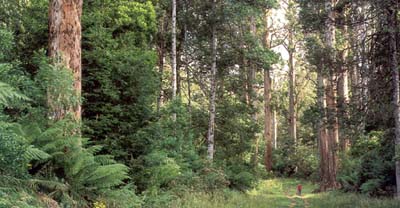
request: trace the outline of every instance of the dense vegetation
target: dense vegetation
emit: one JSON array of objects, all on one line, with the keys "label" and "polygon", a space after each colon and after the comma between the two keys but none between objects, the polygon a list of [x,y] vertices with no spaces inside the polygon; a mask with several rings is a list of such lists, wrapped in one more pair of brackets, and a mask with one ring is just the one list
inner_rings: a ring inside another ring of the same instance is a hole
[{"label": "dense vegetation", "polygon": [[[398,57],[400,8],[396,0],[206,0],[0,0],[0,207],[116,207],[260,207],[262,203],[274,207],[394,207],[400,202],[389,198],[400,195],[400,94]],[[303,184],[305,196],[295,198],[293,192],[298,183]]]}]

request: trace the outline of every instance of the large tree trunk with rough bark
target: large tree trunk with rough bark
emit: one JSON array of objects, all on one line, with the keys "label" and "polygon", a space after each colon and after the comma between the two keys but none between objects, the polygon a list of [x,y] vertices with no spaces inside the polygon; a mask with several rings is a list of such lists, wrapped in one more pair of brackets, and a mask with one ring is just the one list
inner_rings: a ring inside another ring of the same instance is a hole
[{"label": "large tree trunk with rough bark", "polygon": [[[397,156],[400,155],[400,86],[399,75],[398,54],[398,50],[397,46],[398,42],[397,38],[398,36],[397,30],[398,31],[397,17],[398,11],[398,3],[394,0],[392,6],[394,7],[388,8],[388,22],[390,38],[390,61],[389,61],[392,73],[393,93],[393,110],[395,122],[395,153]],[[396,198],[400,200],[400,161],[399,157],[396,157],[395,165],[396,183]]]},{"label": "large tree trunk with rough bark", "polygon": [[337,150],[338,145],[339,141],[339,131],[337,113],[337,82],[336,84],[337,76],[337,70],[334,69],[335,55],[334,49],[335,43],[335,24],[334,26],[335,17],[334,6],[337,0],[328,0],[325,4],[325,8],[328,15],[326,22],[325,39],[326,48],[330,51],[330,55],[328,63],[324,63],[328,76],[326,88],[327,119],[327,151],[328,155],[326,164],[328,168],[328,172],[324,175],[326,178],[326,183],[322,185],[322,190],[336,189],[338,186],[336,179],[338,165]]},{"label": "large tree trunk with rough bark", "polygon": [[[249,105],[252,110],[252,115],[251,113],[252,120],[255,124],[257,121],[257,95],[256,74],[257,70],[256,68],[256,64],[250,62],[250,67],[248,83],[249,89]],[[257,167],[258,162],[259,146],[259,139],[255,132],[254,134],[254,138],[255,148],[253,158],[253,167]],[[256,39],[257,37],[257,30],[256,21],[254,17],[250,17],[250,32],[252,36],[252,38]]]},{"label": "large tree trunk with rough bark", "polygon": [[[268,172],[272,170],[272,162],[273,164],[272,157],[272,127],[271,122],[272,124],[271,113],[271,96],[272,86],[270,74],[270,68],[266,69],[264,69],[264,134],[265,146],[264,161],[265,167]],[[268,50],[270,47],[269,21],[270,12],[266,11],[264,22],[265,26],[265,30],[264,45]]]},{"label": "large tree trunk with rough bark", "polygon": [[[349,42],[350,36],[347,25],[344,25],[343,29],[344,41],[344,49],[341,55],[342,64],[341,69],[339,74],[338,87],[338,100],[339,118],[340,130],[339,134],[340,138],[340,146],[342,151],[347,151],[349,147],[350,143],[350,139],[348,129],[348,124],[350,119],[349,108],[349,64],[348,64],[349,51],[348,49],[350,46]],[[348,21],[349,11],[350,8],[346,7],[344,10],[344,19]]]},{"label": "large tree trunk with rough bark", "polygon": [[320,164],[321,190],[323,190],[325,186],[326,185],[323,185],[328,183],[328,179],[327,177],[329,169],[327,163],[328,165],[328,149],[327,145],[328,141],[326,123],[327,118],[326,117],[326,98],[325,91],[326,79],[322,70],[320,67],[320,71],[318,73],[318,90],[317,88],[318,103],[319,111],[320,115],[318,125],[318,140],[320,156]]},{"label": "large tree trunk with rough bark", "polygon": [[[81,95],[81,39],[81,22],[82,8],[83,0],[49,0],[49,44],[48,53],[55,63],[56,64],[61,65],[72,71],[74,80],[73,86],[77,96],[79,99]],[[64,118],[67,113],[72,113],[77,121],[81,121],[81,107],[80,103],[70,108],[67,112],[63,109],[53,106],[51,100],[48,101],[53,115],[50,116],[57,120]]]},{"label": "large tree trunk with rough bark", "polygon": [[265,147],[265,167],[267,171],[271,171],[272,169],[272,137],[271,112],[271,84],[270,69],[265,69],[264,72],[264,114],[265,118],[264,125],[264,137],[266,146]]},{"label": "large tree trunk with rough bark", "polygon": [[[209,122],[207,138],[208,142],[208,158],[211,162],[213,160],[214,156],[215,147],[214,146],[215,127],[216,107],[216,90],[217,60],[217,38],[216,27],[215,23],[211,26],[212,28],[212,36],[211,45],[212,55],[211,60],[212,58],[211,69],[211,77],[209,107]],[[212,10],[215,15],[216,0],[213,0],[213,6]]]}]

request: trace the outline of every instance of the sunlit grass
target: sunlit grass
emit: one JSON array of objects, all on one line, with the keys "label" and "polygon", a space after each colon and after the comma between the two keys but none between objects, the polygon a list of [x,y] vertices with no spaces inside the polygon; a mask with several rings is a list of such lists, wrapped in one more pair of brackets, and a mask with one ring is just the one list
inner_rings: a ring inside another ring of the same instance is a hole
[{"label": "sunlit grass", "polygon": [[[260,182],[257,187],[245,193],[226,190],[212,194],[206,193],[187,193],[184,197],[176,200],[171,207],[176,208],[257,208],[300,208],[304,207],[315,208],[392,208],[400,207],[400,202],[389,199],[376,199],[362,195],[347,193],[336,192],[318,193],[319,194],[312,193],[317,187],[317,185],[304,181],[292,179],[273,179]],[[296,195],[296,188],[298,184],[302,184],[303,188],[303,192],[301,197]]]}]

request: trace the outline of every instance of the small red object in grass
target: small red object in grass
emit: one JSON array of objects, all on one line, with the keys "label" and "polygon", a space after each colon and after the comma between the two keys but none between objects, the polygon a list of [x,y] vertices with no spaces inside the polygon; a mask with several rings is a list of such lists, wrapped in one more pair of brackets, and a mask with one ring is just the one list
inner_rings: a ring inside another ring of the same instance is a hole
[{"label": "small red object in grass", "polygon": [[297,187],[297,193],[300,197],[302,190],[302,186],[300,183]]}]

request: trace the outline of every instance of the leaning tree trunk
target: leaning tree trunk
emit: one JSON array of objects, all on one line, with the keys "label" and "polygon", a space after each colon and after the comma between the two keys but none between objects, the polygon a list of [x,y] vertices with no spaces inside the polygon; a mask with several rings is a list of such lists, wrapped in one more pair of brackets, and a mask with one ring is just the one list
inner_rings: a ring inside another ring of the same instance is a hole
[{"label": "leaning tree trunk", "polygon": [[[50,0],[49,5],[49,43],[48,54],[55,62],[72,71],[74,80],[73,86],[77,97],[80,98],[81,94],[81,38],[81,20],[83,0]],[[55,114],[52,115],[53,119],[58,120],[64,118],[67,113],[73,113],[74,117],[77,121],[81,121],[81,107],[80,103],[70,107],[68,110],[63,109],[53,104],[58,101],[53,101],[50,94],[49,99],[50,110]]]},{"label": "leaning tree trunk", "polygon": [[[272,170],[272,131],[271,104],[271,93],[272,89],[270,73],[270,68],[266,68],[268,69],[264,69],[264,132],[265,148],[265,152],[264,159],[265,167],[268,172]],[[265,30],[264,44],[267,49],[270,49],[270,45],[269,22],[269,11],[266,11],[264,23],[265,23]]]},{"label": "leaning tree trunk", "polygon": [[396,1],[392,3],[393,7],[388,9],[388,17],[389,21],[388,22],[390,38],[390,65],[392,73],[393,91],[393,101],[395,124],[395,153],[396,157],[395,162],[396,184],[396,198],[400,200],[400,161],[399,157],[400,153],[400,92],[399,69],[398,61],[397,36],[397,12],[398,10]]},{"label": "leaning tree trunk", "polygon": [[[212,52],[211,75],[210,97],[209,111],[209,124],[207,137],[208,139],[208,158],[211,162],[213,160],[214,156],[215,147],[214,146],[215,126],[216,108],[216,86],[217,64],[217,40],[216,27],[215,23],[213,23],[212,28],[212,33],[211,48]],[[212,10],[215,15],[216,0],[213,0],[213,6]]]}]

